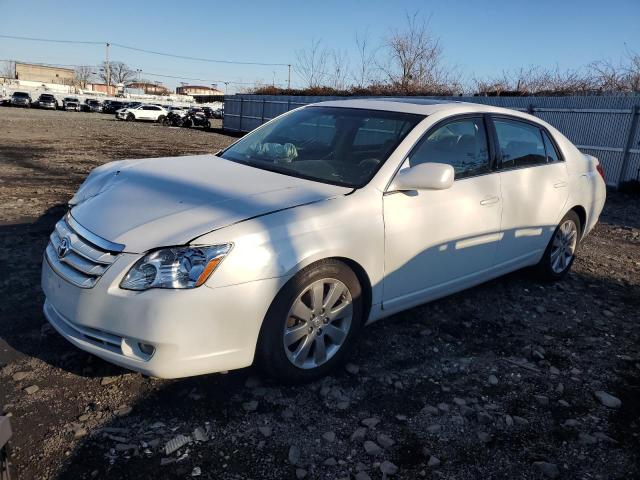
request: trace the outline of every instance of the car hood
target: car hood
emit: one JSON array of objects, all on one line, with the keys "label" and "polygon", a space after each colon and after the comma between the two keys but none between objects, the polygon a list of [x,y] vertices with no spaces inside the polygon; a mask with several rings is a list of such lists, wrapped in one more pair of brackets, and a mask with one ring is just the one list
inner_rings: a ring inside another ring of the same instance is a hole
[{"label": "car hood", "polygon": [[71,200],[71,215],[80,225],[102,238],[125,246],[124,251],[138,253],[159,247],[184,244],[197,237],[214,230],[251,218],[349,193],[351,189],[293,177],[252,167],[210,155],[191,156],[120,161],[107,164],[97,168],[92,172]]}]

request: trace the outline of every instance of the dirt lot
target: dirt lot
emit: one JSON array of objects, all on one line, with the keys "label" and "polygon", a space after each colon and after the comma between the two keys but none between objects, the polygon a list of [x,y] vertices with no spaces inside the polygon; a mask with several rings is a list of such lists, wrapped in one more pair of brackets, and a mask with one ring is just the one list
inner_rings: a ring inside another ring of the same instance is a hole
[{"label": "dirt lot", "polygon": [[[13,415],[13,469],[19,478],[209,478],[213,479],[348,478],[449,478],[454,479],[532,478],[631,479],[640,475],[640,199],[611,193],[601,223],[584,243],[572,274],[560,284],[540,284],[527,272],[519,272],[462,293],[395,316],[365,329],[346,369],[307,386],[281,386],[263,377],[256,369],[166,382],[123,371],[72,347],[44,322],[39,279],[41,256],[54,223],[64,213],[64,204],[90,169],[109,160],[214,152],[234,139],[217,133],[118,122],[108,115],[0,109],[0,263],[2,294],[0,302],[0,413]],[[607,408],[594,394],[605,391],[622,401],[619,408]],[[167,454],[167,442],[182,435],[190,442]]]}]

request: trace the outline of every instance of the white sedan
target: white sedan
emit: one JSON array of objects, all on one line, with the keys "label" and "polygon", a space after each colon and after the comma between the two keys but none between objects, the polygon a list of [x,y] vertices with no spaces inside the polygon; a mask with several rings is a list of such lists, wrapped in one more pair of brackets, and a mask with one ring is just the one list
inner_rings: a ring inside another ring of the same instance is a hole
[{"label": "white sedan", "polygon": [[138,120],[139,121],[148,121],[161,122],[163,118],[165,118],[168,113],[165,109],[160,106],[154,105],[139,105],[135,107],[119,109],[116,113],[116,118],[121,120],[132,121]]},{"label": "white sedan", "polygon": [[343,361],[363,325],[524,267],[534,266],[546,280],[559,280],[570,270],[579,244],[596,223],[606,198],[604,174],[596,158],[585,155],[552,126],[528,114],[481,105],[408,99],[333,101],[307,106],[279,116],[215,155],[119,161],[95,168],[69,203],[71,208],[52,233],[43,264],[44,312],[50,323],[73,344],[113,363],[157,377],[181,377],[240,368],[256,363],[275,376],[288,381],[303,381],[321,376]]}]

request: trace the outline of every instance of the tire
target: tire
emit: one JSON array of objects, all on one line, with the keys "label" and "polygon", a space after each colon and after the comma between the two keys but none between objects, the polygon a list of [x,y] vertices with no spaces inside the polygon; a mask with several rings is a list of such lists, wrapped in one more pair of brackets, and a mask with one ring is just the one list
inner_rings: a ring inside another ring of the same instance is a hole
[{"label": "tire", "polygon": [[133,121],[135,120],[135,116],[131,113],[129,113],[126,117],[126,121]]},{"label": "tire", "polygon": [[571,268],[575,259],[575,255],[579,246],[582,230],[581,222],[576,212],[571,209],[562,219],[556,228],[540,261],[536,266],[537,272],[542,279],[546,281],[556,281],[560,280],[567,275]]},{"label": "tire", "polygon": [[[343,362],[345,357],[351,348],[363,324],[363,307],[362,288],[355,273],[343,262],[333,259],[327,259],[315,263],[303,269],[285,284],[272,303],[263,322],[256,351],[257,364],[270,375],[286,383],[296,383],[312,381],[327,374]],[[313,308],[313,291],[319,293],[325,308],[334,312],[332,318],[320,307]],[[294,315],[294,310],[301,312],[300,316]]]},{"label": "tire", "polygon": [[167,116],[161,115],[160,115],[157,120],[157,123],[164,125],[166,117]]},{"label": "tire", "polygon": [[204,125],[204,129],[209,130],[211,127],[210,121],[208,119]]}]

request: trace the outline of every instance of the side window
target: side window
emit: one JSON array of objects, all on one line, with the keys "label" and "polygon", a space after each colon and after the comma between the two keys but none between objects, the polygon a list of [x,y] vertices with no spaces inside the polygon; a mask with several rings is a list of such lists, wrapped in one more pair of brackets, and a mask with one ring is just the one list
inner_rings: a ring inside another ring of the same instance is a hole
[{"label": "side window", "polygon": [[553,143],[546,132],[543,130],[543,136],[546,154],[548,164],[549,163],[556,162],[560,161],[561,158],[556,149]]},{"label": "side window", "polygon": [[494,119],[494,123],[498,140],[501,156],[501,160],[500,167],[504,169],[538,165],[547,163],[546,155],[542,137],[541,130],[537,127],[524,122],[514,121],[502,119]]},{"label": "side window", "polygon": [[452,121],[432,131],[422,138],[418,144],[409,155],[408,162],[411,167],[421,163],[430,162],[450,164],[454,168],[456,179],[479,175],[490,171],[490,163],[486,131],[483,119],[479,118],[468,118]]}]

